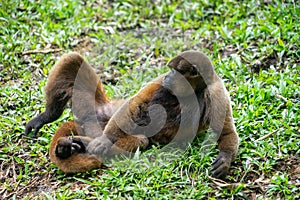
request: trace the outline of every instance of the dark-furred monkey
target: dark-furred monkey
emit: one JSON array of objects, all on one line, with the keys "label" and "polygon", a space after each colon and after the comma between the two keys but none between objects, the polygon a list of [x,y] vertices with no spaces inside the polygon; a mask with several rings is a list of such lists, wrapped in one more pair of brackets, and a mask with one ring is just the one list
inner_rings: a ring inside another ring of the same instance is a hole
[{"label": "dark-furred monkey", "polygon": [[72,99],[72,110],[77,120],[66,122],[56,131],[50,145],[50,158],[63,172],[81,172],[101,167],[103,157],[120,153],[133,152],[138,149],[145,149],[151,144],[162,144],[190,142],[199,131],[209,129],[211,134],[215,134],[218,145],[219,153],[212,165],[213,169],[212,174],[218,178],[224,178],[237,154],[238,148],[238,138],[233,119],[229,95],[222,81],[217,75],[210,60],[205,54],[193,51],[186,51],[173,58],[168,64],[170,71],[160,76],[140,90],[137,94],[127,100],[111,100],[106,96],[101,83],[90,65],[78,53],[70,53],[63,56],[56,64],[50,74],[45,88],[46,96],[46,111],[29,121],[26,127],[25,135],[34,130],[34,136],[44,124],[52,122],[60,117],[68,101]]}]

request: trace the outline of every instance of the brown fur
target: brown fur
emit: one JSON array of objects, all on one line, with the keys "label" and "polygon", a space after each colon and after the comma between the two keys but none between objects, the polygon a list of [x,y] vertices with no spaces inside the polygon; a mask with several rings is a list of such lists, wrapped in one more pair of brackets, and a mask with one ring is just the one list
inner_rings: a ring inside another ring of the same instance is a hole
[{"label": "brown fur", "polygon": [[90,154],[84,150],[80,153],[74,153],[70,156],[66,158],[61,158],[57,156],[56,152],[57,148],[62,147],[60,146],[66,147],[68,144],[64,143],[63,144],[64,140],[70,141],[69,145],[71,145],[73,140],[76,138],[82,142],[88,143],[93,139],[89,137],[80,136],[78,131],[82,130],[74,121],[70,121],[62,124],[62,125],[56,132],[51,141],[50,146],[50,157],[51,161],[55,164],[63,171],[67,173],[72,172],[83,172],[95,168],[99,168],[102,164],[101,160],[94,155]]},{"label": "brown fur", "polygon": [[[92,69],[78,53],[71,53],[62,57],[54,67],[49,77],[46,87],[46,111],[32,120],[27,124],[25,133],[27,134],[34,128],[34,135],[45,124],[56,120],[61,114],[68,100],[72,98],[73,111],[78,121],[65,123],[58,129],[53,138],[50,147],[50,158],[63,172],[74,172],[90,170],[101,166],[101,158],[106,155],[133,152],[138,148],[144,149],[151,143],[167,144],[171,142],[181,142],[186,138],[192,138],[196,133],[209,127],[216,133],[220,135],[218,142],[219,155],[213,163],[213,175],[222,179],[227,173],[231,163],[237,155],[238,143],[238,137],[234,126],[229,96],[221,79],[217,76],[209,59],[204,54],[192,51],[187,51],[173,58],[168,65],[172,71],[159,77],[142,89],[134,96],[127,101],[110,101],[106,96],[102,86]],[[162,115],[161,109],[155,105],[163,106],[165,111]],[[152,134],[153,128],[158,128],[157,134]],[[164,115],[166,119],[152,120]],[[183,113],[197,113],[195,115]],[[159,124],[165,120],[166,124]],[[75,136],[70,137],[71,133]]]}]

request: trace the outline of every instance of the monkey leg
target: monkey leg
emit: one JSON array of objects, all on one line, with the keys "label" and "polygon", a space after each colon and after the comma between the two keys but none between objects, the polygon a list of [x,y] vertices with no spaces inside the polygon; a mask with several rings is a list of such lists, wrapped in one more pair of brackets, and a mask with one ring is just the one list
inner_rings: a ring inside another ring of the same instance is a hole
[{"label": "monkey leg", "polygon": [[79,121],[84,121],[89,114],[95,122],[95,106],[103,105],[109,102],[108,98],[105,96],[103,88],[93,69],[89,65],[78,53],[70,53],[63,56],[54,66],[49,75],[45,89],[46,97],[46,110],[38,116],[29,121],[26,126],[25,135],[28,135],[34,129],[33,135],[34,137],[43,125],[54,121],[60,117],[67,103],[74,93],[76,93],[73,104],[75,104],[73,111]]},{"label": "monkey leg", "polygon": [[87,152],[86,148],[90,141],[92,141],[92,138],[80,135],[83,131],[79,125],[72,121],[68,121],[70,122],[63,123],[61,127],[57,130],[51,141],[50,146],[50,158],[53,163],[57,165],[57,167],[66,173],[77,172],[82,172],[101,167],[102,163],[101,159],[97,158],[96,156],[91,154]]}]

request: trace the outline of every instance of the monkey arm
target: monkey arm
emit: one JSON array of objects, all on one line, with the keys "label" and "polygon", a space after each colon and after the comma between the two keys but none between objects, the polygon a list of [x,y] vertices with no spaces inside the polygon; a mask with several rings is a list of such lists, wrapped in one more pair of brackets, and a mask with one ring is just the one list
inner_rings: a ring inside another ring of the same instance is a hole
[{"label": "monkey arm", "polygon": [[235,128],[232,115],[231,108],[227,111],[227,113],[222,131],[220,137],[218,141],[218,145],[219,153],[217,157],[212,164],[213,168],[212,175],[219,178],[224,178],[228,172],[232,162],[234,161],[237,155],[239,143],[238,139],[239,141],[238,135]]},{"label": "monkey arm", "polygon": [[223,84],[220,79],[220,81],[216,82],[214,87],[210,88],[211,103],[211,107],[210,126],[213,129],[214,133],[218,135],[218,145],[219,153],[217,157],[212,164],[213,169],[212,173],[214,177],[220,178],[224,178],[228,172],[232,162],[233,162],[237,154],[239,142],[238,139],[238,134],[237,134],[233,119],[229,96]]}]

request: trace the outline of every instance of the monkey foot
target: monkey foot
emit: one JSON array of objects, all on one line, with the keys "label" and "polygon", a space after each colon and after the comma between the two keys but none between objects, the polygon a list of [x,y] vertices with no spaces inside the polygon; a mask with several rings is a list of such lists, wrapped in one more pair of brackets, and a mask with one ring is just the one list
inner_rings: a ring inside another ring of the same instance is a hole
[{"label": "monkey foot", "polygon": [[56,156],[60,158],[65,159],[71,156],[72,154],[77,153],[84,153],[86,150],[84,145],[81,140],[76,138],[69,137],[67,138],[63,138],[58,141],[55,152]]},{"label": "monkey foot", "polygon": [[43,121],[39,115],[38,117],[36,117],[31,120],[26,124],[25,133],[24,133],[26,136],[29,135],[32,130],[33,130],[33,133],[31,137],[34,138],[35,138],[38,132],[45,123]]}]

